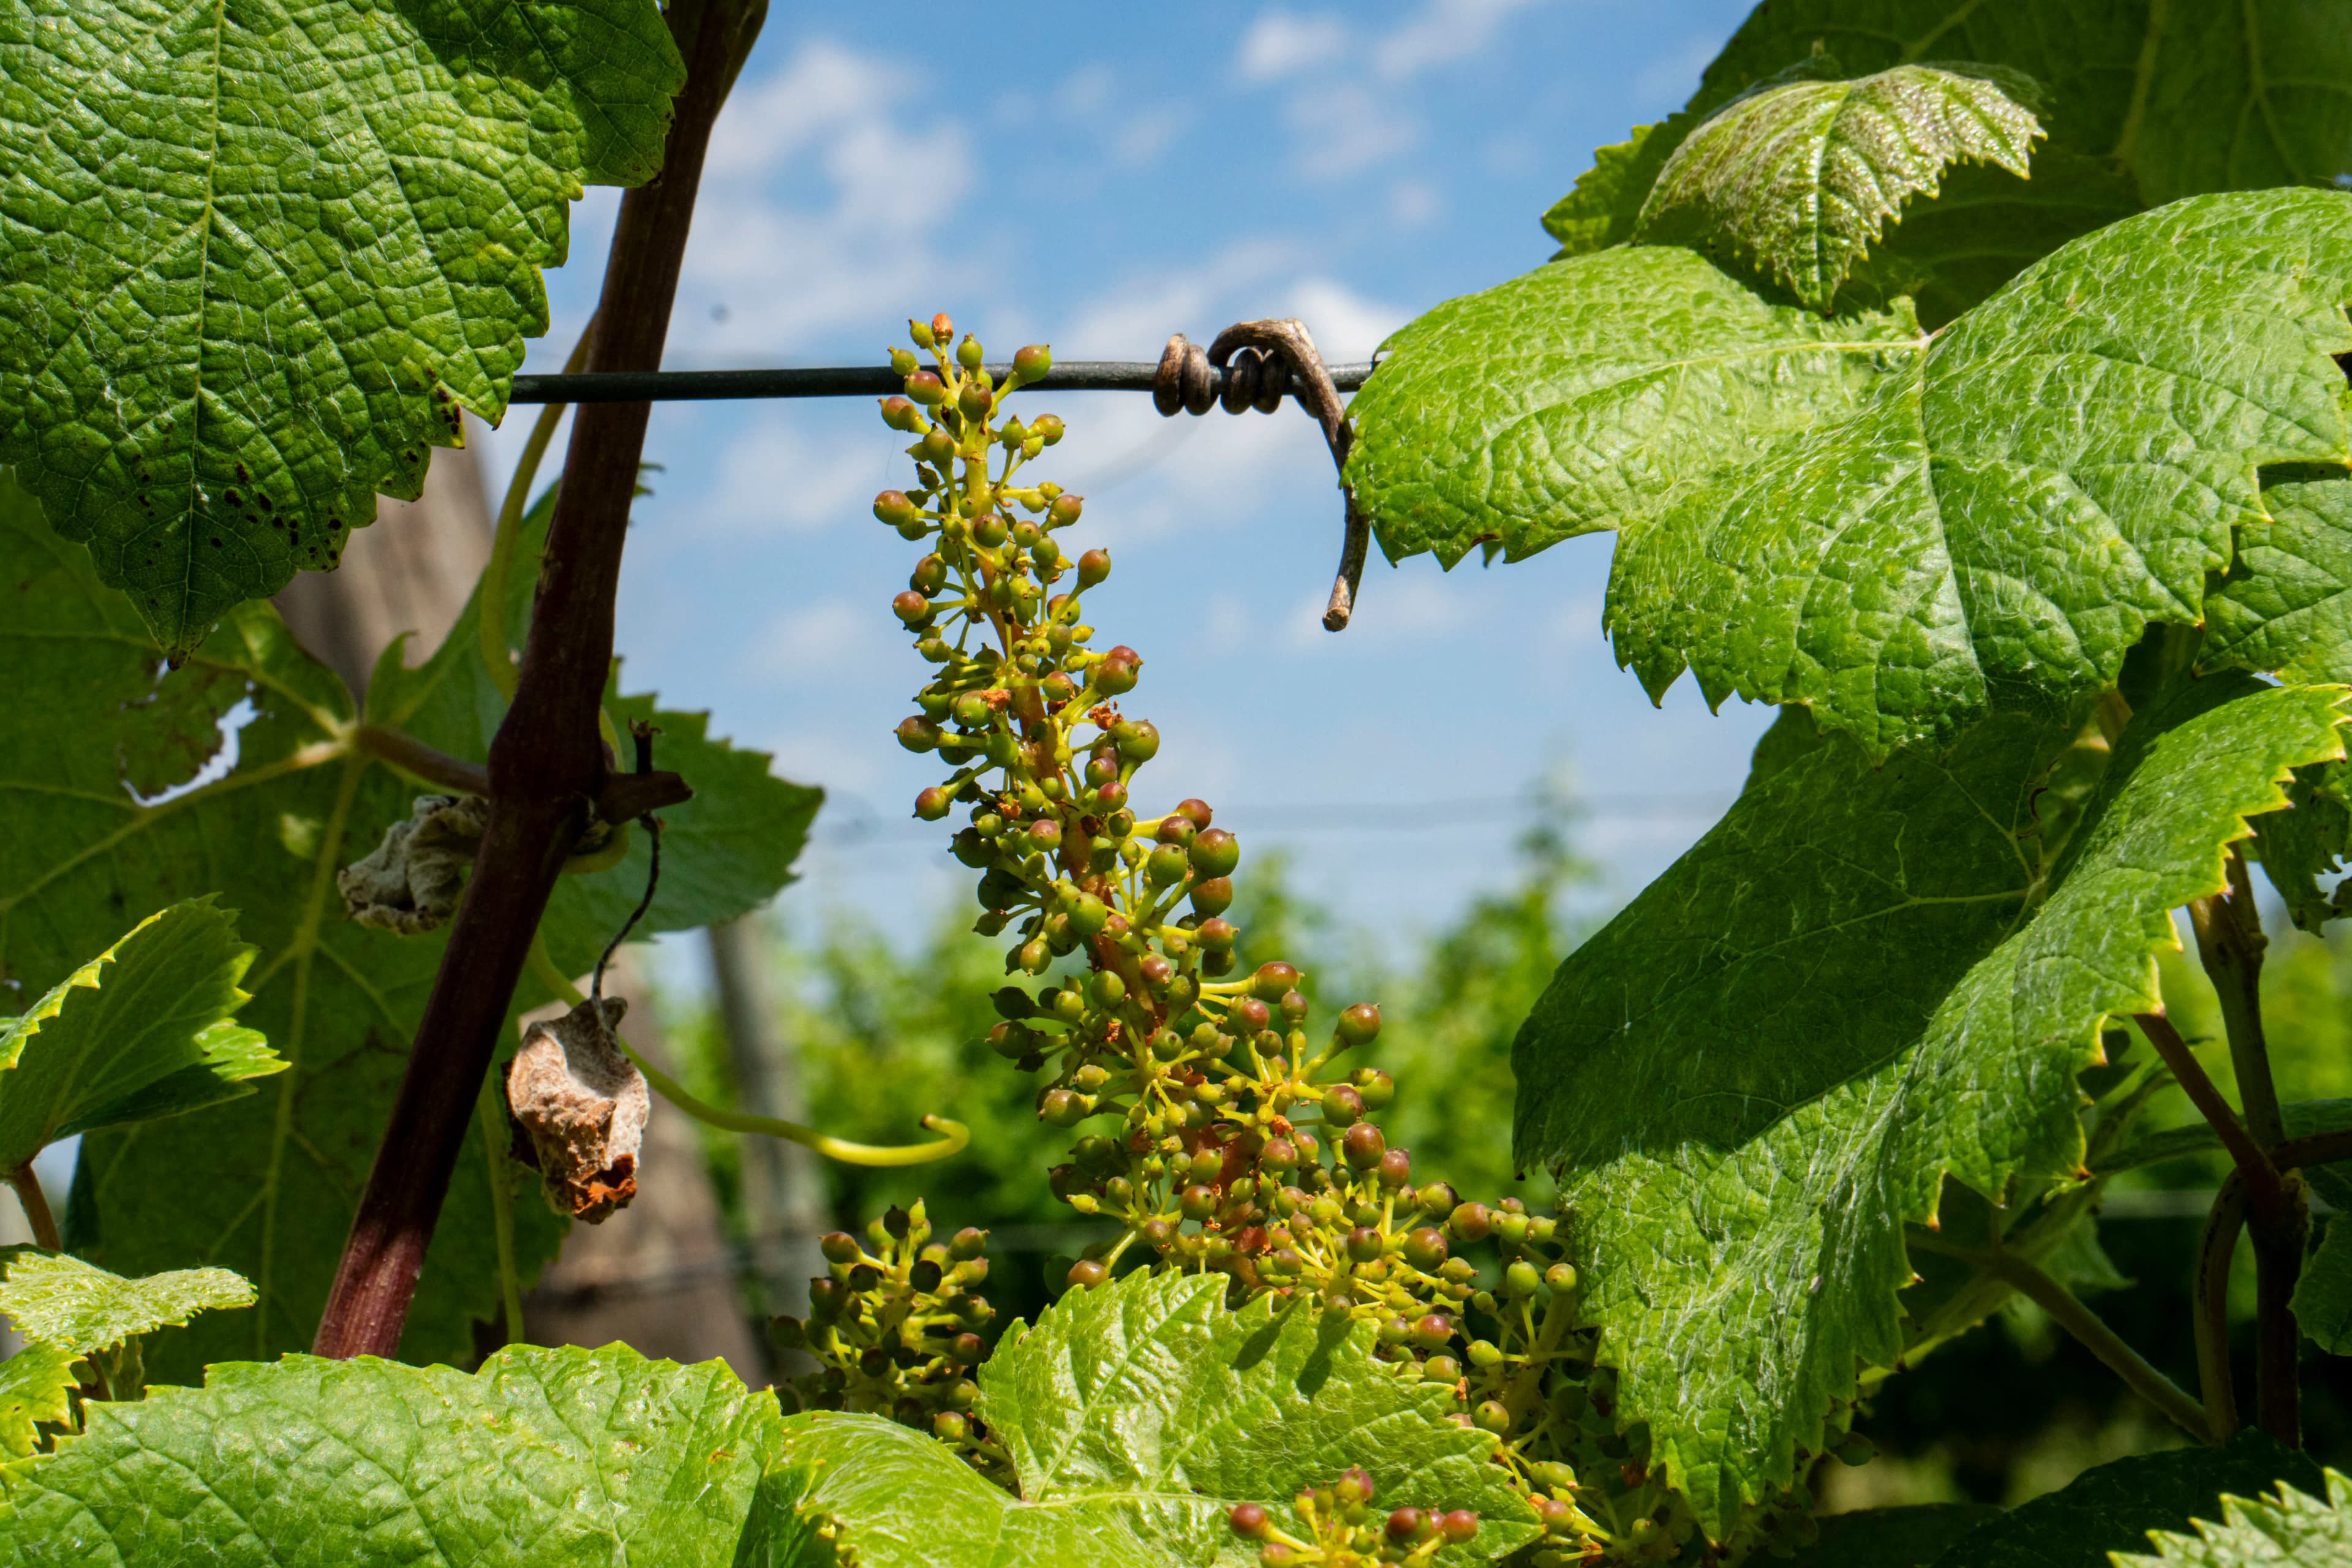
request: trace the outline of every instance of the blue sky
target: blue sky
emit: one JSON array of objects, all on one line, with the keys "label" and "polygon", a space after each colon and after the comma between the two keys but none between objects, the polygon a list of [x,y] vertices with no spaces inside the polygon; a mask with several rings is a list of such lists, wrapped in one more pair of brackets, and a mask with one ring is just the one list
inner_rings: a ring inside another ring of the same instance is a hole
[{"label": "blue sky", "polygon": [[[1385,333],[1427,307],[1539,265],[1550,249],[1537,220],[1605,143],[1678,106],[1748,6],[1734,0],[1419,0],[1326,10],[1257,6],[778,7],[719,128],[669,345],[671,368],[877,362],[911,313],[946,310],[999,354],[1043,340],[1061,357],[1153,359],[1171,331],[1202,342],[1235,319],[1297,314],[1331,359],[1365,358]],[[1102,639],[1134,645],[1148,661],[1130,710],[1158,721],[1167,740],[1143,795],[1205,796],[1252,848],[1286,845],[1304,884],[1361,923],[1426,927],[1507,877],[1524,796],[1541,778],[1567,778],[1589,805],[1580,840],[1625,897],[1681,851],[1729,800],[1769,713],[1731,704],[1712,717],[1686,681],[1658,711],[1611,658],[1599,625],[1611,539],[1580,539],[1507,568],[1372,562],[1354,627],[1333,637],[1317,620],[1339,550],[1339,501],[1320,437],[1302,413],[1161,421],[1140,395],[1047,396],[1072,431],[1043,472],[1089,497],[1078,535],[1112,550],[1116,574],[1088,603]],[[633,686],[716,714],[716,730],[775,753],[780,772],[828,787],[832,800],[790,902],[809,913],[852,903],[912,935],[964,873],[907,814],[932,769],[890,738],[926,672],[887,608],[915,552],[869,517],[870,498],[909,470],[868,403],[669,405],[656,411],[647,457],[667,467],[635,516],[619,625]],[[571,269],[550,277],[555,325],[530,368],[560,363],[592,304],[615,196],[597,191],[577,211]],[[487,450],[500,482],[530,415],[519,409]]]}]

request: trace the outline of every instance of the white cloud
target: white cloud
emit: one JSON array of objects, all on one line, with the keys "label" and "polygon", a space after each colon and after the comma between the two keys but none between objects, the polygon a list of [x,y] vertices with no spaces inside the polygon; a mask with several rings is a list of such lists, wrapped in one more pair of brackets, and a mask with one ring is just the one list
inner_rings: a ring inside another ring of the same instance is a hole
[{"label": "white cloud", "polygon": [[1307,325],[1318,351],[1331,362],[1369,360],[1386,337],[1411,319],[1412,311],[1360,295],[1330,279],[1311,276],[1294,284],[1284,293],[1288,308],[1281,313],[1296,316]]},{"label": "white cloud", "polygon": [[886,442],[817,438],[789,405],[763,405],[726,444],[708,505],[677,520],[677,527],[697,531],[816,532],[845,524],[869,525],[872,497],[894,482],[896,455]]},{"label": "white cloud", "polygon": [[708,360],[764,359],[853,320],[893,318],[911,300],[937,297],[951,275],[940,254],[942,230],[975,186],[971,132],[960,120],[925,113],[917,79],[896,65],[825,40],[805,42],[780,70],[740,90],[714,132],[704,211],[690,245],[671,345],[681,356]]},{"label": "white cloud", "polygon": [[1391,81],[1403,81],[1438,66],[1458,62],[1482,53],[1493,44],[1504,23],[1533,0],[1431,0],[1417,16],[1375,43],[1370,55],[1376,74]]},{"label": "white cloud", "polygon": [[1338,16],[1325,14],[1301,16],[1277,10],[1261,13],[1244,35],[1235,64],[1244,80],[1260,84],[1331,64],[1347,49],[1350,38],[1347,26]]},{"label": "white cloud", "polygon": [[741,662],[745,674],[760,680],[789,682],[805,675],[871,660],[899,641],[893,623],[885,604],[858,605],[840,598],[829,598],[794,611],[767,626],[742,652]]},{"label": "white cloud", "polygon": [[1064,113],[1077,119],[1091,119],[1110,106],[1115,84],[1114,73],[1108,65],[1097,62],[1081,68],[1066,79],[1056,93],[1057,104]]},{"label": "white cloud", "polygon": [[1308,88],[1296,94],[1285,110],[1295,142],[1295,162],[1300,173],[1315,180],[1340,180],[1378,166],[1411,149],[1422,136],[1420,120],[1397,96],[1356,81],[1333,81]]},{"label": "white cloud", "polygon": [[1129,120],[1113,140],[1111,146],[1116,162],[1129,169],[1139,168],[1156,161],[1190,124],[1192,117],[1189,110],[1171,105],[1143,110]]},{"label": "white cloud", "polygon": [[[1269,240],[1244,240],[1229,246],[1202,264],[1191,264],[1129,279],[1085,307],[1053,338],[1056,355],[1066,358],[1157,359],[1169,333],[1181,331],[1202,343],[1235,316],[1217,321],[1216,315],[1295,263],[1299,252],[1291,245]],[[1262,308],[1248,314],[1265,315]]]},{"label": "white cloud", "polygon": [[1444,208],[1443,198],[1434,185],[1428,181],[1418,179],[1404,179],[1397,182],[1391,189],[1389,205],[1391,221],[1402,228],[1421,227],[1442,215]]}]

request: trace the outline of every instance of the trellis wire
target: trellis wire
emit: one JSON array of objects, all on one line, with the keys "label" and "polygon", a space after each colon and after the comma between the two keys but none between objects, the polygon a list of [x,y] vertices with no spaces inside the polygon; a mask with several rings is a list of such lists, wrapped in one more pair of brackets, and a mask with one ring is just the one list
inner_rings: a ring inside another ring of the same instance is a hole
[{"label": "trellis wire", "polygon": [[[904,390],[904,379],[886,365],[730,370],[524,374],[514,377],[510,404],[645,402],[771,399],[897,395]],[[1053,391],[1104,391],[1152,392],[1160,367],[1157,362],[1078,361],[1057,364],[1032,387]],[[1329,365],[1333,384],[1342,392],[1359,390],[1372,371],[1370,362]],[[1221,398],[1230,370],[1211,367],[1213,393]],[[983,366],[1000,385],[1013,374],[1010,362]]]}]

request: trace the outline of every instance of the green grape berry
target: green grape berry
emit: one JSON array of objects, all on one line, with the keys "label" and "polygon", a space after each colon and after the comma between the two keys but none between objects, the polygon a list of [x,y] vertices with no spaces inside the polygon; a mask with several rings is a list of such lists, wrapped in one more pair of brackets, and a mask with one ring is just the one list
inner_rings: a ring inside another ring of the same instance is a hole
[{"label": "green grape berry", "polygon": [[896,736],[902,747],[911,752],[921,753],[936,751],[942,734],[938,726],[929,720],[919,716],[910,716],[897,726]]},{"label": "green grape berry", "polygon": [[[1211,879],[1226,877],[1236,868],[1241,855],[1234,835],[1221,828],[1211,828],[1197,834],[1189,850],[1191,864],[1201,876]],[[1296,984],[1299,973],[1290,964],[1278,963],[1263,968],[1255,988],[1262,998],[1271,1002]]]},{"label": "green grape berry", "polygon": [[905,379],[905,393],[912,401],[926,407],[935,407],[944,403],[947,397],[947,386],[935,373],[928,370],[919,370]]},{"label": "green grape berry", "polygon": [[1360,1121],[1365,1107],[1360,1093],[1351,1087],[1344,1084],[1333,1087],[1324,1091],[1322,1099],[1323,1116],[1326,1122],[1335,1127],[1349,1128]]},{"label": "green grape berry", "polygon": [[1121,645],[1102,655],[1096,664],[1093,674],[1094,686],[1107,696],[1118,697],[1133,689],[1137,683],[1142,658],[1132,649]]},{"label": "green grape berry", "polygon": [[1426,1271],[1435,1269],[1446,1260],[1448,1250],[1444,1236],[1434,1227],[1422,1226],[1410,1231],[1404,1239],[1403,1256],[1414,1268]]},{"label": "green grape berry", "polygon": [[935,821],[946,817],[950,807],[952,798],[943,786],[932,785],[919,792],[915,802],[915,816],[924,820]]},{"label": "green grape berry", "polygon": [[1048,345],[1032,344],[1016,351],[1013,360],[1013,378],[1016,383],[1025,384],[1044,378],[1051,371],[1052,356]]},{"label": "green grape berry", "polygon": [[1197,929],[1197,938],[1203,950],[1212,952],[1226,952],[1233,949],[1239,936],[1239,929],[1230,921],[1221,918],[1211,918],[1203,921]]},{"label": "green grape berry", "polygon": [[1506,1291],[1514,1298],[1525,1298],[1534,1295],[1540,1281],[1540,1276],[1535,1266],[1524,1258],[1513,1261],[1505,1271],[1504,1284]]},{"label": "green grape berry", "polygon": [[1221,915],[1231,907],[1234,894],[1232,881],[1228,878],[1219,877],[1194,883],[1191,894],[1191,902],[1194,910],[1206,918]]}]

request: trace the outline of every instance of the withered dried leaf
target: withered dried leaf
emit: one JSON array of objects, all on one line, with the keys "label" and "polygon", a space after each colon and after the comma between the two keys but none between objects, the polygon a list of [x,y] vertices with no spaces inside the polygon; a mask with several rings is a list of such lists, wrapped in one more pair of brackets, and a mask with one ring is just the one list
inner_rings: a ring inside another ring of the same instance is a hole
[{"label": "withered dried leaf", "polygon": [[507,1076],[508,1102],[513,1116],[530,1143],[551,1205],[577,1219],[596,1224],[633,1200],[650,1097],[645,1079],[621,1050],[613,1033],[625,1011],[625,1001],[609,997],[600,1003],[585,1001],[557,1020],[531,1024]]},{"label": "withered dried leaf", "polygon": [[353,921],[405,935],[422,934],[445,923],[453,916],[483,831],[488,803],[479,796],[425,795],[415,798],[411,816],[390,826],[375,851],[338,873],[338,886]]}]

